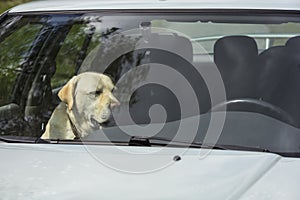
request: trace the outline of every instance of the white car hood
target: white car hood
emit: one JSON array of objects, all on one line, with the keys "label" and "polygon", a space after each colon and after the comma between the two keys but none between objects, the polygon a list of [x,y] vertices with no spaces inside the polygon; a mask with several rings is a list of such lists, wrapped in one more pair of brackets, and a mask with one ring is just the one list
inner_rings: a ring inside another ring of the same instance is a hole
[{"label": "white car hood", "polygon": [[[119,147],[117,151],[114,146],[94,146],[70,145],[40,144],[2,144],[0,146],[0,193],[1,199],[56,199],[117,199],[141,199],[145,200],[150,199],[178,200],[187,199],[266,199],[300,199],[300,159],[294,158],[284,158],[278,155],[269,153],[220,150],[214,150],[206,157],[200,158],[198,149],[189,149],[181,156],[181,160],[175,162],[172,158],[182,150],[175,148],[170,148],[162,154],[150,154],[154,147]],[[149,170],[157,164],[160,159],[165,160],[169,159],[171,164],[163,168],[151,172],[138,174],[122,172],[124,166],[140,169],[139,166],[149,166]],[[109,165],[114,167],[114,169],[98,159],[97,154],[110,159]],[[136,148],[140,154],[134,154],[124,153]]]}]

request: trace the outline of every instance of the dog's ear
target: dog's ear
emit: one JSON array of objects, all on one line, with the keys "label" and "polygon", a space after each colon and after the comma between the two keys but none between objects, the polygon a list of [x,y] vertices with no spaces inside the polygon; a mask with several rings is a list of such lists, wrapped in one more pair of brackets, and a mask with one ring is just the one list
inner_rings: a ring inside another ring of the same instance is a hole
[{"label": "dog's ear", "polygon": [[62,102],[66,103],[69,110],[71,110],[73,106],[74,91],[75,85],[77,81],[77,77],[75,75],[73,78],[68,81],[66,85],[59,91],[58,96]]}]

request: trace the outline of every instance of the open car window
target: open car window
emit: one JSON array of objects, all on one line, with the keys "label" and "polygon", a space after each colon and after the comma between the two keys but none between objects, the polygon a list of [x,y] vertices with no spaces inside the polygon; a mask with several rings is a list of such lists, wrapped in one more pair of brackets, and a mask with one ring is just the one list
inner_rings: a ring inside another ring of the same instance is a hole
[{"label": "open car window", "polygon": [[[40,137],[50,129],[55,132],[46,139],[77,139],[102,140],[96,135],[101,128],[105,136],[117,140],[128,141],[132,135],[148,137],[156,134],[172,140],[179,131],[179,140],[184,141],[193,134],[193,140],[201,142],[212,120],[211,113],[226,113],[220,143],[230,145],[257,146],[279,152],[299,152],[300,118],[299,106],[300,98],[299,66],[300,18],[294,15],[269,14],[253,13],[253,16],[232,12],[218,14],[212,13],[170,13],[166,14],[158,13],[141,14],[137,13],[110,14],[100,13],[39,14],[13,15],[5,17],[0,24],[0,75],[1,79],[0,92],[0,135]],[[107,97],[105,112],[100,109],[95,115],[93,106],[100,107]],[[65,132],[74,132],[74,138],[65,136]],[[179,128],[181,120],[185,126],[184,132]],[[96,80],[94,73],[101,74],[101,78]],[[63,111],[62,117],[55,118]],[[198,125],[193,128],[189,124]],[[148,127],[147,131],[140,127]],[[50,121],[56,124],[49,125]]]}]

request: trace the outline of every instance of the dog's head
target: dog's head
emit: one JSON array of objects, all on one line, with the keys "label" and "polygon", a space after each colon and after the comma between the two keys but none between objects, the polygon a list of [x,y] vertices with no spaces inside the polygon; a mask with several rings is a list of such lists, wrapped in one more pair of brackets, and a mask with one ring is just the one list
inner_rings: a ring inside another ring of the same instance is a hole
[{"label": "dog's head", "polygon": [[109,120],[111,113],[111,108],[119,104],[119,102],[112,93],[113,88],[114,90],[114,85],[109,77],[103,74],[96,73],[92,72],[86,72],[75,76],[69,80],[67,84],[59,91],[58,95],[62,102],[65,102],[67,105],[68,113],[72,113],[71,117],[74,118],[75,123],[80,123],[80,126],[84,126],[85,131],[88,131],[85,129],[95,129],[99,128],[101,124]]}]

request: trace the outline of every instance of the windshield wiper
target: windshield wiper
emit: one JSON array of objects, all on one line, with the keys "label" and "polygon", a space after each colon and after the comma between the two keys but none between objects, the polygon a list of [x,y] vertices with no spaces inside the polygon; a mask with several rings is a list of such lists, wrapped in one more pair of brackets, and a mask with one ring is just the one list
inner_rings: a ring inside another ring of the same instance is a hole
[{"label": "windshield wiper", "polygon": [[146,137],[132,136],[128,144],[130,146],[160,146],[177,147],[181,147],[200,148],[209,148],[216,149],[227,150],[227,148],[219,146],[209,146],[205,144],[196,142],[195,142],[176,141],[171,139],[160,137]]},{"label": "windshield wiper", "polygon": [[217,144],[214,146],[216,146],[229,150],[238,150],[251,151],[266,152],[270,152],[275,153],[277,152],[273,152],[268,149],[259,147],[248,146],[236,145],[226,145],[222,144],[222,145]]},{"label": "windshield wiper", "polygon": [[0,136],[0,142],[11,143],[49,143],[48,141],[40,139],[41,138],[34,137],[20,136],[6,135],[2,135],[4,136]]},{"label": "windshield wiper", "polygon": [[[106,145],[137,146],[142,146],[146,147],[157,146],[161,146],[178,147],[191,147],[198,148],[202,146],[197,143],[193,143],[191,144],[187,142],[179,141],[173,141],[169,139],[160,137],[140,137],[132,136],[129,141],[127,140],[120,140],[122,141],[114,140],[109,140],[103,141],[93,140],[77,139],[71,140],[73,139],[59,139],[41,140],[48,143],[55,144],[63,144],[82,145]],[[224,148],[215,147],[215,149],[222,149]]]},{"label": "windshield wiper", "polygon": [[[156,146],[181,147],[198,148],[210,149],[229,150],[240,150],[249,151],[268,152],[272,152],[269,150],[264,148],[247,146],[235,145],[213,144],[208,144],[200,142],[196,142],[174,141],[174,140],[162,137],[148,137],[132,136],[129,141],[130,142],[124,141],[95,141],[73,140],[61,140],[57,139],[53,140],[45,140],[38,138],[34,137],[18,136],[4,135],[6,136],[0,136],[0,142],[11,143],[40,143],[63,144],[74,144],[105,145],[111,145],[134,146],[143,146],[147,147]],[[271,153],[276,153],[275,151]]]},{"label": "windshield wiper", "polygon": [[[249,151],[268,152],[272,152],[269,150],[264,148],[258,147],[247,146],[237,145],[214,144],[209,144],[201,142],[190,142],[178,141],[174,141],[171,139],[169,139],[161,137],[140,137],[132,136],[129,142],[129,146],[145,146],[162,145],[172,147],[182,147],[199,148],[210,149],[231,150],[240,150]],[[277,152],[273,152],[271,153],[275,153]]]}]

